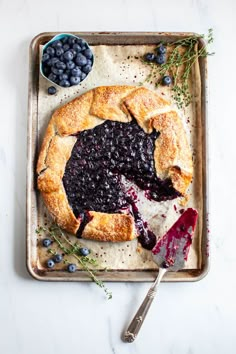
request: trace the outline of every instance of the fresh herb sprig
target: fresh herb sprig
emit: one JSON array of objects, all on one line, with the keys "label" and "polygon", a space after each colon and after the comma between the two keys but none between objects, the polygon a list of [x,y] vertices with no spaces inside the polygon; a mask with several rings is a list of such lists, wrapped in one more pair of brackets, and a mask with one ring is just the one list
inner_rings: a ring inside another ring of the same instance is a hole
[{"label": "fresh herb sprig", "polygon": [[[37,228],[36,233],[40,234],[45,231],[51,239],[56,242],[57,246],[62,250],[64,254],[74,257],[81,268],[87,272],[92,281],[96,283],[99,287],[103,289],[108,299],[112,299],[112,294],[107,288],[103,282],[95,275],[93,270],[89,268],[89,265],[98,266],[97,260],[91,257],[81,255],[79,250],[81,246],[78,242],[72,243],[68,237],[64,233],[58,225],[53,225],[47,228],[41,226]],[[57,254],[55,250],[49,247],[48,252],[54,255]],[[70,263],[66,260],[64,260],[64,263]]]},{"label": "fresh herb sprig", "polygon": [[[144,62],[151,67],[150,72],[145,81],[149,82],[155,80],[158,76],[159,78],[156,84],[156,88],[162,80],[164,76],[169,75],[173,77],[173,85],[171,86],[172,92],[172,96],[176,103],[178,108],[182,109],[183,107],[187,107],[192,101],[192,96],[189,85],[189,79],[191,72],[191,70],[196,61],[201,57],[206,57],[215,53],[209,53],[206,47],[213,42],[213,30],[209,28],[207,36],[201,35],[195,35],[169,43],[160,43],[170,48],[166,62],[164,64],[160,65],[150,62]],[[205,39],[205,45],[198,47],[199,39]]]}]

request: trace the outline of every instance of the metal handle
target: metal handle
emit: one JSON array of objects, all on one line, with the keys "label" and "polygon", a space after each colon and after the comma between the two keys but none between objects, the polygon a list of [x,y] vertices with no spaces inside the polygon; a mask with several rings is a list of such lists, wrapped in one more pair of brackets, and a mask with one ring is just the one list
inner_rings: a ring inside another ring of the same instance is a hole
[{"label": "metal handle", "polygon": [[159,271],[158,275],[154,283],[149,290],[146,296],[130,324],[125,332],[123,336],[123,341],[129,343],[133,342],[136,338],[140,330],[150,307],[157,292],[157,288],[163,276],[167,270],[168,269],[162,268],[160,268]]}]

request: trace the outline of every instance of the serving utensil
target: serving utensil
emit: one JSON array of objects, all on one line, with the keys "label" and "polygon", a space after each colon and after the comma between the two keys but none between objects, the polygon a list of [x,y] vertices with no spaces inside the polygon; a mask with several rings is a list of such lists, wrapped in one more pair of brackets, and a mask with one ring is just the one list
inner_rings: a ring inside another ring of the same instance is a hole
[{"label": "serving utensil", "polygon": [[135,340],[141,328],[150,307],[157,292],[157,289],[163,277],[167,271],[177,271],[183,268],[188,255],[192,240],[193,233],[196,225],[198,214],[196,210],[191,208],[188,208],[168,231],[157,243],[153,249],[152,252],[154,262],[158,265],[159,269],[158,275],[149,290],[146,296],[127,329],[123,335],[123,341],[130,343]]}]

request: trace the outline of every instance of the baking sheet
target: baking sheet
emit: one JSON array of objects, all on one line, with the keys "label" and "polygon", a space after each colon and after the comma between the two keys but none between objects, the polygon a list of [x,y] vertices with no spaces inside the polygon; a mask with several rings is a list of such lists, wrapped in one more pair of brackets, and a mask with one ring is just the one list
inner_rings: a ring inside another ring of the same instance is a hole
[{"label": "baking sheet", "polygon": [[[31,153],[33,148],[40,145],[47,125],[53,111],[83,92],[100,85],[143,85],[155,91],[166,98],[170,98],[171,93],[169,88],[161,86],[156,89],[155,82],[147,83],[145,79],[150,71],[149,66],[143,64],[140,58],[146,53],[154,49],[155,45],[149,44],[131,45],[124,42],[106,45],[106,41],[111,39],[110,35],[101,35],[100,42],[93,45],[95,35],[91,35],[89,39],[85,37],[91,46],[95,55],[95,63],[92,71],[86,80],[80,85],[66,89],[60,89],[56,95],[52,96],[47,95],[48,81],[37,73],[38,77],[34,97],[37,101],[37,111],[32,122],[32,126],[34,130],[35,145],[31,140]],[[166,280],[193,280],[203,275],[206,271],[206,258],[204,254],[207,234],[203,228],[205,224],[206,200],[204,193],[205,182],[203,177],[204,163],[202,135],[204,135],[203,113],[201,109],[203,104],[202,99],[201,63],[197,63],[192,73],[192,87],[194,99],[192,104],[180,113],[191,144],[194,160],[194,178],[189,190],[190,198],[187,205],[196,208],[199,213],[199,219],[188,261],[183,271],[176,273],[167,274]],[[141,248],[137,248],[137,241],[118,243],[105,243],[84,240],[80,242],[93,250],[93,256],[99,260],[99,267],[102,278],[112,280],[152,280],[157,267],[151,258],[150,252]],[[180,211],[183,207],[178,200],[157,203],[146,199],[141,191],[139,191],[139,209],[151,228],[157,236],[162,236],[180,215]],[[61,265],[49,272],[45,267],[45,260],[49,258],[46,250],[39,246],[34,230],[31,224],[31,234],[28,238],[28,267],[31,273],[38,278],[53,280],[62,279],[85,280],[86,276],[81,271],[71,278]],[[29,203],[35,202],[35,209],[33,217],[35,228],[39,225],[50,224],[50,218],[38,192],[34,189],[31,193]],[[157,44],[165,35],[144,34],[142,40],[146,43],[150,43],[151,37]],[[42,39],[41,35],[41,44],[38,37],[37,50],[34,60],[38,60],[34,69],[38,70],[39,55],[41,49]],[[136,35],[128,34],[125,38],[132,43],[132,39],[137,39]],[[33,160],[38,157],[36,150]],[[114,33],[114,38],[117,42],[117,37]],[[104,267],[109,271],[103,272]]]}]

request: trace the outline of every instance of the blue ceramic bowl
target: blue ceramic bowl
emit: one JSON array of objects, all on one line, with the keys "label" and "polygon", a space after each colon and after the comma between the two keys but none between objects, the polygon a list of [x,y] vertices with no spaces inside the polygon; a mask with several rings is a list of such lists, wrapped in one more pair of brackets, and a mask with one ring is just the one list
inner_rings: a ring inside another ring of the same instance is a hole
[{"label": "blue ceramic bowl", "polygon": [[[87,42],[82,38],[68,33],[62,33],[55,36],[48,42],[43,46],[42,55],[46,53],[46,49],[50,46],[57,40],[61,40],[64,38],[66,38],[73,37],[77,39],[82,39],[84,42],[84,46],[86,46],[86,49],[90,49],[92,53],[93,53]],[[61,86],[57,83],[49,79],[44,71],[44,67],[47,65],[42,62],[42,58],[41,56],[40,63],[40,71],[41,75],[53,85],[62,88],[67,88],[67,87]],[[90,73],[91,73],[92,69],[91,70],[88,74],[87,72],[86,76],[77,84],[79,84],[85,81]],[[91,67],[93,67],[94,63],[94,54],[91,59],[92,63]],[[70,87],[76,85],[72,85],[68,87]]]}]

